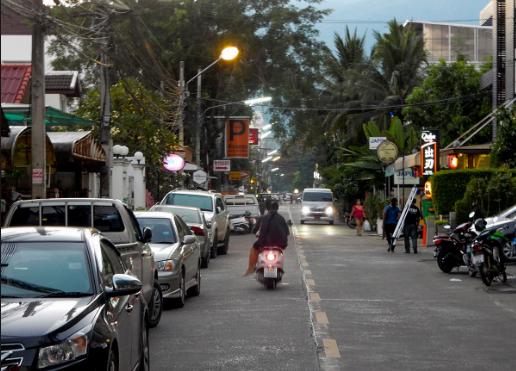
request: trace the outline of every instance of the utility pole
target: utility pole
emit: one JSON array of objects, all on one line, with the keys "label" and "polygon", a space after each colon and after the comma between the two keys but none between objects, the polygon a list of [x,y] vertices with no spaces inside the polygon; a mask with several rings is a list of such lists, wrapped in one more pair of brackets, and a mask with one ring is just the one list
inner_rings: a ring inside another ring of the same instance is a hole
[{"label": "utility pole", "polygon": [[179,143],[182,150],[184,147],[184,122],[183,124],[184,118],[185,100],[186,86],[184,76],[184,61],[180,61],[179,79],[179,83],[180,97],[179,103],[180,108],[178,124],[179,128],[178,129]]},{"label": "utility pole", "polygon": [[111,129],[110,125],[111,121],[111,108],[110,85],[107,50],[109,46],[109,40],[103,47],[101,58],[100,77],[101,116],[100,131],[100,142],[106,154],[106,164],[102,169],[100,175],[100,197],[105,198],[109,198],[111,194],[111,181],[112,155],[112,146]]},{"label": "utility pole", "polygon": [[197,84],[196,105],[197,115],[195,133],[195,163],[200,166],[201,164],[201,144],[202,126],[201,99],[201,89],[202,85],[201,74],[201,68],[198,69]]},{"label": "utility pole", "polygon": [[[46,167],[46,139],[45,116],[45,99],[44,54],[44,34],[43,17],[40,16],[33,19],[32,34],[32,58],[31,99],[31,111],[32,121],[31,140],[32,150],[31,154],[32,176],[32,198],[46,198],[46,184],[47,180]],[[44,7],[41,0],[33,0],[33,3],[39,14],[44,13]]]}]

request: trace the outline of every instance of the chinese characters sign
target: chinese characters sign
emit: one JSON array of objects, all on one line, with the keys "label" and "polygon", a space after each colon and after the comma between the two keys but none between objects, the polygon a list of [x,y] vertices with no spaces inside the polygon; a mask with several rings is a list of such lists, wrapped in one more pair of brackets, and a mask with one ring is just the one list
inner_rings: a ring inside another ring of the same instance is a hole
[{"label": "chinese characters sign", "polygon": [[435,132],[429,131],[423,131],[421,137],[423,143],[421,147],[421,170],[423,176],[430,176],[434,174],[438,169],[438,164],[439,158],[438,151],[437,136]]}]

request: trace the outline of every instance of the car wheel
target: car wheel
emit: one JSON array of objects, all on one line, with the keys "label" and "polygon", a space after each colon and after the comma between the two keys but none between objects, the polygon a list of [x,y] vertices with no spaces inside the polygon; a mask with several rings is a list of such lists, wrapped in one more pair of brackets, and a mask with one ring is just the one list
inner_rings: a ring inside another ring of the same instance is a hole
[{"label": "car wheel", "polygon": [[186,295],[186,290],[185,275],[183,270],[180,279],[180,297],[176,298],[173,299],[173,303],[176,308],[180,308],[184,307],[185,303]]},{"label": "car wheel", "polygon": [[140,360],[139,371],[149,371],[150,369],[150,355],[149,336],[149,332],[148,327],[144,326],[144,328],[142,332],[141,347],[142,347],[141,351]]},{"label": "car wheel", "polygon": [[111,349],[110,350],[108,355],[107,366],[107,370],[110,371],[118,371],[118,358],[115,352]]},{"label": "car wheel", "polygon": [[222,255],[226,255],[228,251],[230,234],[229,229],[226,232],[225,237],[223,242],[223,246],[219,249],[219,254]]},{"label": "car wheel", "polygon": [[151,299],[149,303],[149,308],[150,314],[147,318],[147,322],[148,326],[152,328],[157,326],[159,324],[162,313],[163,307],[163,298],[161,289],[158,282],[155,282]]},{"label": "car wheel", "polygon": [[211,251],[208,250],[206,253],[206,256],[201,258],[201,268],[208,268],[209,264],[210,257]]},{"label": "car wheel", "polygon": [[196,285],[189,289],[189,293],[188,291],[189,296],[199,296],[201,292],[201,274],[200,265],[197,270],[196,277]]},{"label": "car wheel", "polygon": [[215,236],[214,239],[212,246],[211,245],[210,257],[213,259],[217,258],[218,252],[217,241]]}]

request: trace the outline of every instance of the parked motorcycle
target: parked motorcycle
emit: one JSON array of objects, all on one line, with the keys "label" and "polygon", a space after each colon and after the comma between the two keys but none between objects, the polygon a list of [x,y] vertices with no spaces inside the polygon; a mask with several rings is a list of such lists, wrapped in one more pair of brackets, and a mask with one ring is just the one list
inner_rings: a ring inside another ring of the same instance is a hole
[{"label": "parked motorcycle", "polygon": [[[436,258],[439,268],[446,273],[450,273],[453,268],[463,266],[471,267],[470,259],[467,253],[468,247],[476,236],[476,233],[471,228],[473,223],[471,220],[458,226],[451,233],[434,236],[433,241],[435,248],[434,255]],[[476,274],[470,268],[470,275],[474,276]],[[448,225],[444,228],[450,231],[452,228]],[[470,218],[474,218],[474,212],[470,213]]]},{"label": "parked motorcycle", "polygon": [[235,215],[231,216],[230,221],[230,227],[231,231],[238,233],[242,233],[246,234],[252,232],[255,224],[256,224],[256,219],[252,218],[250,213],[246,212],[245,214],[241,215]]},{"label": "parked motorcycle", "polygon": [[516,221],[511,221],[485,230],[486,223],[484,219],[480,219],[475,222],[475,228],[481,232],[475,239],[472,248],[473,254],[472,261],[476,266],[483,282],[486,286],[490,286],[495,278],[503,282],[507,282],[507,275],[505,267],[507,258],[504,254],[504,246],[511,244],[515,237]]},{"label": "parked motorcycle", "polygon": [[271,290],[276,288],[277,284],[281,281],[284,273],[284,254],[282,249],[278,247],[264,247],[259,255],[255,270],[256,278],[259,282],[263,284],[266,288]]}]

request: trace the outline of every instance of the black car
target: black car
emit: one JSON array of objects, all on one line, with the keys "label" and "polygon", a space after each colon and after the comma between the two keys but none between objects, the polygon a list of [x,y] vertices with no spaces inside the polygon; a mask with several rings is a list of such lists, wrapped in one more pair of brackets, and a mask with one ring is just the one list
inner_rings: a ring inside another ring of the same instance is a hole
[{"label": "black car", "polygon": [[141,293],[142,284],[132,273],[126,270],[118,251],[110,241],[94,230],[62,227],[22,227],[1,229],[1,371],[70,369],[79,370],[149,370],[149,352],[148,329],[146,324],[147,308]]}]

